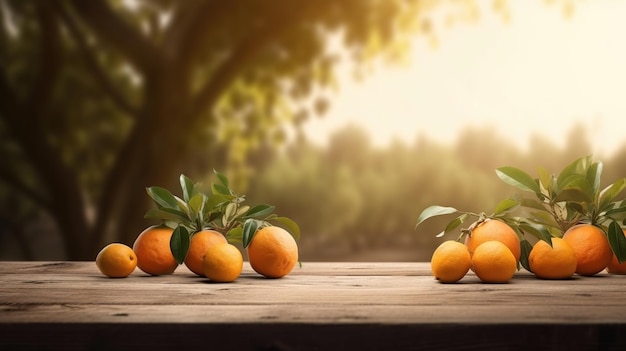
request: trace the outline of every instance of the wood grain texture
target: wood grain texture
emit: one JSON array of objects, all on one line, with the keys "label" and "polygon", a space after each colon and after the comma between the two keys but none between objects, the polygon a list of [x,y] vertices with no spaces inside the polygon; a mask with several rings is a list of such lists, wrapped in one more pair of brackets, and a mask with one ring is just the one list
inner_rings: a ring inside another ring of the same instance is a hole
[{"label": "wood grain texture", "polygon": [[514,349],[525,347],[544,349],[626,349],[626,277],[606,274],[555,281],[536,279],[526,271],[518,272],[509,284],[483,284],[471,273],[457,284],[441,284],[432,278],[429,263],[305,263],[283,279],[265,279],[255,273],[246,262],[242,276],[234,283],[216,284],[194,275],[181,265],[173,275],[153,277],[138,271],[123,279],[110,279],[101,275],[93,262],[0,262],[0,349],[49,349],[72,347],[83,349],[129,349],[149,345],[154,349],[164,349],[178,344],[216,346],[220,349],[348,349],[358,345],[360,349],[421,349],[425,348],[464,349],[479,345],[483,348]]}]

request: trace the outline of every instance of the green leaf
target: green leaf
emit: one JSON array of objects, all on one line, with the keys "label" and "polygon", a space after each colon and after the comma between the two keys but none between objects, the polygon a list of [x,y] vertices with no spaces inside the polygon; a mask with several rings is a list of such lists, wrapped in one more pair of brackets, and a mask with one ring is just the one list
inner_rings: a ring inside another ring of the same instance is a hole
[{"label": "green leaf", "polygon": [[521,201],[521,206],[542,211],[547,211],[546,207],[545,207],[544,203],[541,202],[535,199],[525,198],[524,197]]},{"label": "green leaf", "polygon": [[605,214],[605,216],[616,221],[622,221],[626,219],[626,204],[625,204],[621,202],[617,204],[612,209],[608,210]]},{"label": "green leaf", "polygon": [[180,183],[183,195],[183,197],[184,201],[189,202],[193,195],[194,189],[194,184],[192,180],[184,175],[185,174],[181,174],[179,178]]},{"label": "green leaf", "polygon": [[538,167],[538,174],[540,183],[544,189],[548,190],[552,188],[552,185],[553,175],[546,170],[546,169],[542,167]]},{"label": "green leaf", "polygon": [[570,188],[560,191],[554,199],[555,202],[574,202],[591,203],[593,196],[592,194],[582,189],[578,188]]},{"label": "green leaf", "polygon": [[552,248],[552,236],[550,232],[542,225],[534,224],[526,222],[522,222],[519,226],[520,229],[535,236],[537,238],[546,241]]},{"label": "green leaf", "polygon": [[530,214],[535,222],[544,225],[558,228],[559,226],[555,219],[551,214],[547,212],[540,211],[538,212],[531,212]]},{"label": "green leaf", "polygon": [[188,231],[184,226],[179,226],[174,229],[170,242],[170,248],[173,255],[178,264],[182,264],[186,257],[189,249],[190,243],[190,236]]},{"label": "green leaf", "polygon": [[530,266],[528,257],[533,247],[531,243],[525,239],[524,239],[520,241],[521,254],[520,257],[520,262],[523,267],[530,272],[532,272]]},{"label": "green leaf", "polygon": [[563,188],[563,184],[567,178],[573,175],[585,176],[590,163],[591,163],[591,156],[586,156],[575,160],[566,166],[561,172],[557,178],[557,188],[561,189]]},{"label": "green leaf", "polygon": [[165,221],[172,221],[178,223],[186,223],[190,221],[190,220],[186,214],[180,211],[175,209],[165,208],[155,208],[147,211],[143,218],[150,219],[157,219]]},{"label": "green leaf", "polygon": [[609,241],[611,247],[620,264],[626,261],[626,237],[622,229],[616,221],[612,221],[609,226],[607,234]]},{"label": "green leaf", "polygon": [[291,233],[293,237],[297,240],[300,240],[301,233],[299,225],[294,221],[288,217],[280,216],[273,219],[277,221],[283,225],[287,231]]},{"label": "green leaf", "polygon": [[175,196],[171,192],[164,188],[156,186],[152,186],[152,187],[145,188],[148,194],[157,204],[157,205],[165,208],[176,209],[178,208],[178,203]]},{"label": "green leaf", "polygon": [[191,212],[188,204],[182,199],[176,196],[174,196],[175,199],[177,203],[179,209],[184,212],[190,217],[188,218],[192,218],[193,216]]},{"label": "green leaf", "polygon": [[231,195],[232,195],[232,193],[230,189],[226,186],[222,184],[213,184],[212,186],[213,192],[214,194]]},{"label": "green leaf", "polygon": [[592,188],[592,191],[594,194],[598,192],[600,186],[602,170],[603,170],[603,164],[600,162],[596,162],[591,165],[587,171],[587,179]]},{"label": "green leaf", "polygon": [[213,171],[216,176],[220,182],[223,187],[228,188],[229,188],[229,181],[227,177],[223,174],[214,169]]},{"label": "green leaf", "polygon": [[193,195],[188,201],[189,208],[194,212],[197,213],[201,213],[206,202],[206,195],[198,193],[198,194]]},{"label": "green leaf", "polygon": [[211,194],[213,195],[209,196],[207,202],[205,206],[205,211],[210,212],[211,212],[215,209],[224,205],[234,199],[235,197],[231,195],[227,194]]},{"label": "green leaf", "polygon": [[265,204],[260,204],[249,209],[245,215],[245,217],[252,218],[256,218],[258,219],[270,214],[275,210],[275,206],[273,206]]},{"label": "green leaf", "polygon": [[512,198],[508,198],[503,200],[496,206],[494,213],[495,215],[502,214],[508,212],[510,212],[514,210],[520,206],[520,202],[517,200]]},{"label": "green leaf", "polygon": [[516,187],[522,190],[534,192],[540,195],[541,190],[538,184],[538,181],[534,179],[529,175],[525,172],[517,168],[508,166],[506,167],[501,167],[496,169],[496,173],[501,180],[508,184]]},{"label": "green leaf", "polygon": [[417,221],[416,228],[425,220],[435,216],[451,214],[459,211],[452,207],[446,207],[435,205],[425,208],[419,216]]},{"label": "green leaf", "polygon": [[243,229],[240,225],[236,227],[232,228],[226,233],[226,238],[228,242],[233,243],[242,243],[243,241]]},{"label": "green leaf", "polygon": [[224,224],[225,224],[229,222],[233,219],[237,209],[237,205],[236,204],[231,202],[227,204],[224,212],[224,216],[223,218]]},{"label": "green leaf", "polygon": [[455,219],[448,223],[443,232],[438,235],[442,236],[452,231],[462,224],[469,216],[469,214],[465,214],[465,213],[455,218]]},{"label": "green leaf", "polygon": [[242,207],[241,205],[235,214],[234,213],[233,220],[234,220],[239,218],[245,215],[249,209],[250,207],[247,205],[242,205]]},{"label": "green leaf", "polygon": [[558,185],[557,194],[555,201],[574,201],[593,202],[595,195],[592,186],[589,181],[585,176],[575,174],[566,178]]},{"label": "green leaf", "polygon": [[242,239],[243,247],[245,248],[249,245],[257,231],[260,226],[260,222],[257,220],[253,219],[249,219],[244,222],[242,235]]},{"label": "green leaf", "polygon": [[626,178],[622,178],[606,187],[600,192],[599,196],[599,200],[600,208],[603,208],[611,203],[615,198],[618,195],[626,188]]},{"label": "green leaf", "polygon": [[205,221],[208,223],[214,222],[215,220],[223,218],[222,217],[222,213],[220,212],[211,212],[208,216],[208,218],[205,218]]}]

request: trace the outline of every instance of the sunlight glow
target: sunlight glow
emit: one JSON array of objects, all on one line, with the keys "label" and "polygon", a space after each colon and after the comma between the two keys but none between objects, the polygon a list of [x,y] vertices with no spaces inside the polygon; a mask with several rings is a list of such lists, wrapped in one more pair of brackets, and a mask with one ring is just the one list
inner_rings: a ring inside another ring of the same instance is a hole
[{"label": "sunlight glow", "polygon": [[432,49],[425,37],[417,37],[412,48],[409,67],[382,66],[360,83],[352,80],[348,65],[339,69],[339,90],[332,100],[328,113],[321,119],[314,118],[305,124],[305,132],[313,142],[324,145],[329,134],[347,124],[354,123],[364,128],[371,137],[374,145],[384,147],[395,138],[412,144],[420,135],[448,144],[453,142],[464,127],[488,126],[524,150],[531,135],[537,135],[548,138],[557,146],[562,145],[565,137],[577,123],[586,127],[595,153],[609,155],[624,144],[626,101],[623,95],[626,90],[626,51],[622,36],[626,31],[626,0],[577,2],[572,18],[566,18],[559,8],[547,5],[542,1],[511,1],[511,21],[506,23],[489,9],[488,2],[484,2],[479,22],[438,28],[439,47]]}]

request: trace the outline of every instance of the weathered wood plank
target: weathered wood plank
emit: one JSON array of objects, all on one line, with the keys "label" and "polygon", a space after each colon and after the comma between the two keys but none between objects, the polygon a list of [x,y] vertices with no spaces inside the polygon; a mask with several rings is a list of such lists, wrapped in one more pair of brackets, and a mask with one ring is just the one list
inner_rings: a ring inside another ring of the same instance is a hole
[{"label": "weathered wood plank", "polygon": [[[324,276],[345,275],[416,275],[431,276],[430,265],[425,262],[352,262],[348,264],[333,262],[304,262],[301,268],[296,266],[290,275],[320,275]],[[0,275],[36,273],[53,273],[57,275],[69,274],[74,275],[80,274],[85,275],[91,274],[96,275],[100,275],[94,262],[67,261],[61,262],[51,262],[41,261],[27,262],[17,261],[15,262],[0,262]],[[181,274],[192,274],[184,265],[178,267],[174,275]],[[244,272],[253,272],[246,261],[244,264]],[[141,276],[145,274],[137,269],[132,276]]]},{"label": "weathered wood plank", "polygon": [[172,323],[226,323],[230,324],[267,323],[344,324],[483,324],[487,325],[498,324],[624,324],[626,309],[623,305],[602,305],[591,308],[571,307],[560,305],[542,305],[537,309],[518,304],[509,304],[496,307],[484,304],[478,305],[459,305],[392,304],[382,305],[363,304],[341,305],[319,303],[315,304],[215,304],[166,305],[152,304],[123,305],[99,304],[66,304],[12,304],[3,308],[1,323],[38,323],[43,322],[66,323],[136,323],[158,324],[163,322]]},{"label": "weathered wood plank", "polygon": [[322,303],[336,305],[370,304],[374,305],[413,304],[448,305],[481,305],[508,304],[524,306],[541,305],[583,306],[590,308],[601,305],[616,305],[624,295],[624,279],[585,278],[576,280],[554,282],[531,279],[500,285],[482,284],[474,277],[468,277],[465,284],[448,285],[440,284],[429,277],[345,276],[331,277],[309,276],[296,276],[275,280],[268,280],[249,275],[231,284],[214,284],[205,279],[193,277],[178,279],[171,277],[143,277],[115,280],[96,277],[92,280],[59,279],[53,280],[42,277],[29,277],[25,280],[5,279],[0,287],[0,301],[4,304],[109,304],[137,305],[144,304],[164,305],[195,304],[232,304],[234,300],[239,304],[292,304],[313,305]]},{"label": "weathered wood plank", "polygon": [[[0,349],[36,348],[41,339],[58,347],[85,347],[109,339],[108,346],[123,349],[132,344],[115,343],[124,335],[145,345],[154,343],[157,350],[184,336],[188,342],[205,342],[212,337],[228,335],[238,338],[230,343],[217,343],[221,349],[256,349],[262,345],[281,345],[298,349],[345,349],[358,344],[360,349],[413,349],[419,346],[450,349],[468,347],[467,340],[483,340],[487,346],[518,349],[522,345],[533,348],[588,349],[604,345],[604,349],[626,349],[626,305],[623,301],[626,288],[626,276],[602,274],[596,277],[576,277],[570,280],[554,281],[536,279],[527,272],[519,272],[509,284],[483,284],[471,273],[458,284],[441,284],[432,278],[429,263],[307,263],[283,279],[265,279],[256,274],[246,262],[241,278],[232,284],[215,284],[194,275],[182,266],[172,275],[153,277],[137,271],[126,279],[109,279],[99,273],[93,262],[0,262]],[[519,335],[533,336],[529,340],[518,339]],[[310,335],[318,331],[317,340]]]}]

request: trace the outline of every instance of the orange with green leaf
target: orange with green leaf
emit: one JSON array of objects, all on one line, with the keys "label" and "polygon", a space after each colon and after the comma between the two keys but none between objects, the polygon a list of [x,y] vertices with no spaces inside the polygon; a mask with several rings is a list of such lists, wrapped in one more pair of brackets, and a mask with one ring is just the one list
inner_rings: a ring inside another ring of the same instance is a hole
[{"label": "orange with green leaf", "polygon": [[260,229],[278,224],[282,225],[293,238],[294,245],[297,249],[295,242],[300,237],[300,229],[296,222],[286,217],[282,217],[273,213],[275,207],[267,204],[252,206],[245,204],[245,195],[240,195],[230,188],[229,181],[226,176],[214,170],[218,182],[206,187],[201,183],[195,183],[185,175],[180,175],[180,183],[183,197],[176,196],[165,188],[154,186],[147,188],[147,192],[157,206],[146,213],[145,218],[161,220],[165,226],[173,229],[169,245],[169,250],[177,263],[184,264],[193,272],[204,277],[206,271],[205,256],[208,250],[216,244],[231,243],[242,243],[245,250]]},{"label": "orange with green leaf", "polygon": [[[535,197],[515,198],[516,203],[526,209],[529,221],[546,228],[551,237],[563,238],[574,250],[578,259],[577,273],[583,275],[593,275],[605,269],[614,253],[619,264],[626,261],[626,240],[620,225],[626,218],[626,202],[616,199],[626,186],[626,178],[621,178],[605,187],[601,187],[602,163],[593,161],[590,155],[571,162],[557,175],[551,174],[544,168],[538,167],[538,177],[534,178],[525,172],[515,167],[504,167],[495,170],[501,180],[523,191],[532,193]],[[527,241],[522,243],[523,255],[527,257],[532,247]]]},{"label": "orange with green leaf", "polygon": [[550,241],[550,233],[544,228],[521,217],[511,215],[519,206],[519,202],[512,199],[505,199],[498,204],[491,214],[460,211],[455,208],[436,205],[430,206],[419,215],[416,228],[427,219],[437,216],[457,214],[447,225],[442,232],[435,236],[442,237],[449,233],[456,231],[462,224],[471,221],[467,227],[462,227],[456,241],[464,242],[471,254],[482,244],[489,241],[499,241],[507,247],[517,262],[521,262],[526,267],[523,254],[524,250],[522,243],[527,242],[523,236],[528,233],[542,240]]},{"label": "orange with green leaf", "polygon": [[[440,237],[454,231],[464,223],[471,219],[471,224],[466,228],[461,228],[459,237],[455,239],[461,243],[464,239],[471,253],[479,244],[474,243],[481,227],[488,223],[497,224],[501,229],[493,230],[481,241],[496,240],[506,244],[522,266],[532,272],[529,257],[534,245],[525,236],[529,234],[548,245],[548,249],[542,245],[533,255],[533,260],[537,259],[540,251],[545,255],[565,256],[560,254],[571,248],[575,253],[577,259],[576,272],[581,275],[593,275],[610,266],[615,267],[626,262],[626,238],[620,225],[626,222],[626,201],[617,199],[626,186],[626,178],[622,178],[606,186],[601,186],[602,163],[593,161],[590,155],[573,161],[557,174],[552,174],[542,167],[538,167],[538,177],[534,178],[520,169],[508,166],[495,169],[497,176],[506,183],[534,196],[526,197],[516,194],[499,202],[492,214],[459,211],[455,208],[436,205],[427,208],[419,215],[416,227],[430,217],[457,214],[437,236]],[[540,276],[550,279],[566,277],[569,270],[562,267],[564,259],[535,260],[542,263]],[[552,238],[564,238],[558,243],[559,249],[555,254],[553,247]],[[519,242],[519,248],[512,237],[511,232],[515,233]]]}]

